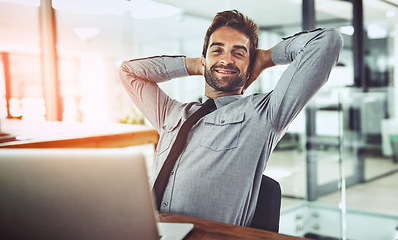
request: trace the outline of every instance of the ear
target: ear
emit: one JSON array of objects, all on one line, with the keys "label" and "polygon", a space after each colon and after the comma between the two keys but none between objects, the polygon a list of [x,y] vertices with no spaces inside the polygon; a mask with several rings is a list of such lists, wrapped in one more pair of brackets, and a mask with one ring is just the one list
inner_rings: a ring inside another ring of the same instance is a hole
[{"label": "ear", "polygon": [[205,65],[205,59],[203,55],[201,57],[201,64],[203,68]]}]

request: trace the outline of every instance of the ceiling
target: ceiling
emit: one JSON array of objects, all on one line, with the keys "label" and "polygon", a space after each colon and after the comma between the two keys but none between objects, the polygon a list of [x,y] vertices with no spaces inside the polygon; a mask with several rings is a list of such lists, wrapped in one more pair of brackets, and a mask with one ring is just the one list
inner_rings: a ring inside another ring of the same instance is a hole
[{"label": "ceiling", "polygon": [[[73,52],[85,51],[90,49],[100,49],[118,54],[126,49],[126,43],[152,41],[161,44],[163,40],[172,39],[176,40],[184,38],[203,38],[205,31],[214,15],[218,12],[227,9],[237,9],[252,18],[260,27],[277,30],[288,27],[301,29],[301,0],[225,0],[221,1],[209,0],[156,0],[156,2],[170,5],[182,9],[182,14],[176,16],[144,20],[133,19],[127,10],[122,15],[108,14],[89,15],[68,11],[56,11],[57,30],[60,50],[64,49]],[[37,7],[12,3],[7,0],[0,0],[0,35],[0,51],[39,51],[39,26],[38,22],[39,16]],[[352,3],[341,0],[316,0],[316,19],[321,23],[338,26],[349,24],[352,18]],[[384,27],[389,28],[394,25],[398,18],[398,0],[366,0],[364,8],[364,18],[367,24],[376,23]],[[73,30],[78,27],[83,28],[99,28],[99,34],[91,41],[90,46],[79,38]],[[71,8],[81,10],[90,5],[82,5],[83,2],[68,0],[52,0],[56,1],[67,1]],[[84,0],[84,3],[91,2],[91,6],[97,6],[99,2],[112,7],[116,0]],[[396,15],[389,18],[385,14],[394,10]],[[12,2],[33,2],[38,0],[13,0]],[[130,4],[142,0],[129,0]],[[142,11],[150,11],[150,9],[143,9]]]}]

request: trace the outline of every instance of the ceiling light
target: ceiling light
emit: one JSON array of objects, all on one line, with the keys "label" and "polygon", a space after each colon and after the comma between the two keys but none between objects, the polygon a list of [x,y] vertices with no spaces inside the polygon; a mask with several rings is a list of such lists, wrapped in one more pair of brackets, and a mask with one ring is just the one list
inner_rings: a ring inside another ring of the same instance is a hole
[{"label": "ceiling light", "polygon": [[82,40],[85,41],[89,41],[97,35],[100,31],[100,29],[95,27],[91,28],[87,27],[85,28],[81,27],[77,27],[73,29],[73,30],[78,37]]},{"label": "ceiling light", "polygon": [[70,12],[74,13],[94,15],[110,14],[119,15],[123,15],[125,11],[129,11],[129,2],[125,0],[83,0],[85,1],[77,0],[52,0],[52,5],[55,10]]},{"label": "ceiling light", "polygon": [[[97,15],[107,14],[122,15],[127,11],[130,11],[132,17],[138,19],[149,19],[172,16],[181,14],[184,11],[180,8],[174,7],[170,5],[156,2],[149,0],[83,0],[85,1],[77,0],[52,0],[52,4],[55,10],[64,11],[82,14]],[[33,1],[31,0],[17,0],[20,1]]]},{"label": "ceiling light", "polygon": [[173,16],[182,14],[183,10],[180,8],[175,7],[167,4],[160,3],[149,0],[133,0],[135,1],[131,1],[131,5],[130,9],[132,17],[138,19],[152,19],[156,18]]}]

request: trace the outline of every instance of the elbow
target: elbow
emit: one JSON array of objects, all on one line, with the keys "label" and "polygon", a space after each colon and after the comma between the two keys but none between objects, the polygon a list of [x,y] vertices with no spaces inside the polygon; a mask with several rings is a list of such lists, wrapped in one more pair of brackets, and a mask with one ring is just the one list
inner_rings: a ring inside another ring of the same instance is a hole
[{"label": "elbow", "polygon": [[131,70],[128,65],[128,61],[126,61],[122,63],[119,69],[119,72],[120,80],[123,82],[127,81],[128,77],[132,75]]},{"label": "elbow", "polygon": [[335,28],[326,28],[325,31],[325,40],[327,41],[325,44],[329,51],[327,52],[331,52],[336,54],[338,58],[342,50],[344,43],[343,37],[342,36],[339,31]]},{"label": "elbow", "polygon": [[343,38],[342,36],[336,28],[324,28],[322,32],[318,35],[317,39],[319,42],[317,43],[318,47],[317,46],[317,51],[320,55],[322,59],[328,60],[324,61],[333,65],[337,63],[344,44]]},{"label": "elbow", "polygon": [[123,62],[120,67],[119,70],[119,75],[121,80],[123,80],[125,77],[127,73],[126,70],[125,62]]}]

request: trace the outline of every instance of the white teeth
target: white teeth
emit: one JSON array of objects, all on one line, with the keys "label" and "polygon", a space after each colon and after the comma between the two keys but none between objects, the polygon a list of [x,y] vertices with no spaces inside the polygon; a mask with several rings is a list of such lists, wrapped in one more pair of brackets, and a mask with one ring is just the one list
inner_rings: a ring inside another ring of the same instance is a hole
[{"label": "white teeth", "polygon": [[224,71],[220,70],[217,72],[224,73],[229,73],[230,74],[235,72],[228,71]]}]

